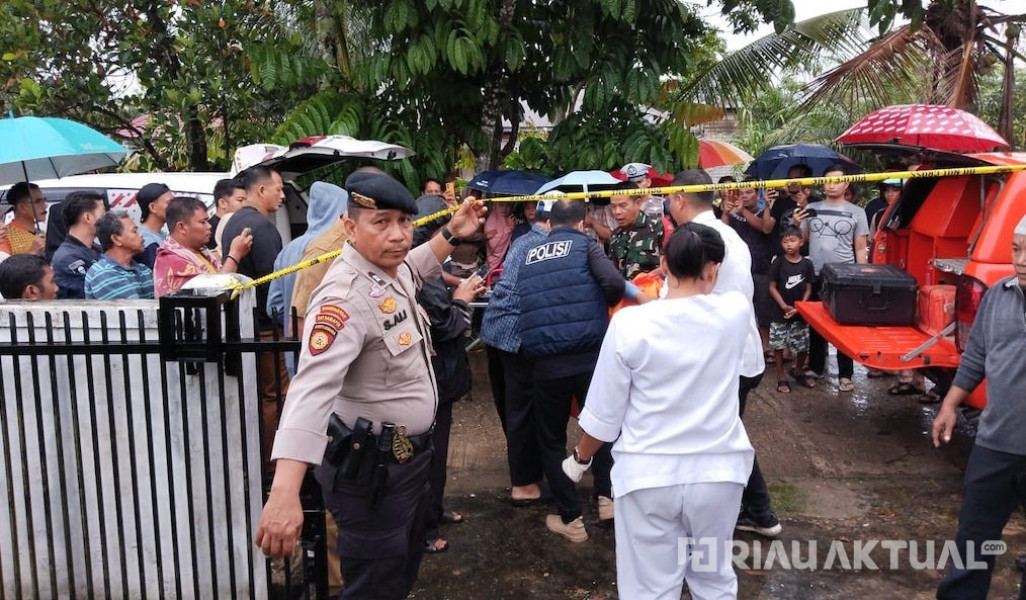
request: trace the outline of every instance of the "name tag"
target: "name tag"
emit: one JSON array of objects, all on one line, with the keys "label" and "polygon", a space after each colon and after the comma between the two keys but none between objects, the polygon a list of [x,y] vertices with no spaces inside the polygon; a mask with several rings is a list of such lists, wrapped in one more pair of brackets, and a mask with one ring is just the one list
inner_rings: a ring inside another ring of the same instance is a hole
[{"label": "name tag", "polygon": [[548,260],[562,258],[568,256],[571,250],[572,245],[572,241],[559,241],[555,242],[550,242],[534,248],[530,250],[525,263],[528,265]]}]

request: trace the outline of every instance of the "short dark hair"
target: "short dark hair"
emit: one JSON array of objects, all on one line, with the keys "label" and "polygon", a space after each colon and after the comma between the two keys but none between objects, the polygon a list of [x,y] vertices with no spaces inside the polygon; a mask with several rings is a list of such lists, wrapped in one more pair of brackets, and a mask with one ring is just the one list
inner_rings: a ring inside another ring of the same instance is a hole
[{"label": "short dark hair", "polygon": [[124,226],[123,219],[132,219],[125,210],[116,209],[107,212],[96,222],[96,237],[103,251],[109,250],[113,246],[112,235],[123,235],[124,231]]},{"label": "short dark hair", "polygon": [[573,226],[585,219],[586,211],[583,201],[564,199],[555,202],[550,213],[550,224],[553,228],[563,226]]},{"label": "short dark hair", "polygon": [[61,210],[66,226],[70,228],[76,224],[84,214],[91,212],[96,209],[97,202],[103,204],[104,198],[101,194],[91,191],[76,191],[67,195],[62,204]]},{"label": "short dark hair", "polygon": [[24,253],[11,256],[0,264],[0,295],[9,300],[21,299],[26,288],[31,285],[41,286],[42,279],[45,275],[45,270],[50,264],[42,257],[32,254]]},{"label": "short dark hair", "polygon": [[31,191],[39,189],[39,186],[33,183],[27,182],[17,182],[9,190],[6,197],[9,204],[15,205],[27,199],[31,201]]},{"label": "short dark hair", "polygon": [[218,181],[215,185],[213,193],[215,201],[231,196],[235,190],[245,190],[245,188],[237,179],[231,178],[226,178]]},{"label": "short dark hair", "polygon": [[840,172],[844,174],[848,174],[848,169],[844,164],[840,163],[833,163],[826,168],[823,172],[824,175],[831,172]]},{"label": "short dark hair", "polygon": [[736,178],[730,175],[726,175],[721,177],[720,177],[717,182],[718,183],[722,184],[723,183],[736,182]]},{"label": "short dark hair", "polygon": [[[712,179],[706,171],[699,169],[690,169],[681,171],[675,175],[671,184],[673,186],[698,185],[712,185]],[[706,207],[712,207],[714,200],[714,193],[711,191],[684,193],[688,200]]]},{"label": "short dark hair", "polygon": [[799,163],[792,165],[788,168],[787,173],[789,175],[791,171],[796,169],[800,170],[799,177],[805,178],[806,177],[811,177],[813,174],[812,168],[808,165],[803,163]]},{"label": "short dark hair", "polygon": [[201,210],[207,214],[207,207],[198,198],[190,196],[176,196],[169,204],[165,212],[166,225],[169,232],[173,232],[177,224],[192,216],[197,210]]},{"label": "short dark hair", "polygon": [[633,190],[640,189],[638,183],[630,180],[626,180],[621,182],[616,185],[615,190]]},{"label": "short dark hair", "polygon": [[685,279],[696,279],[701,277],[704,267],[709,263],[722,263],[725,256],[725,245],[721,236],[714,228],[692,222],[683,225],[674,230],[667,245],[665,255],[668,268],[671,274],[678,278]]},{"label": "short dark hair", "polygon": [[236,177],[247,192],[252,191],[259,185],[271,180],[275,171],[267,166],[260,165],[256,165],[245,170]]},{"label": "short dark hair", "polygon": [[438,184],[440,188],[444,187],[441,181],[435,178],[428,178],[423,181],[421,191],[425,190],[428,184],[432,182]]},{"label": "short dark hair", "polygon": [[786,237],[796,237],[802,240],[803,236],[802,231],[798,227],[792,226],[788,226],[781,230],[780,237],[782,239]]}]

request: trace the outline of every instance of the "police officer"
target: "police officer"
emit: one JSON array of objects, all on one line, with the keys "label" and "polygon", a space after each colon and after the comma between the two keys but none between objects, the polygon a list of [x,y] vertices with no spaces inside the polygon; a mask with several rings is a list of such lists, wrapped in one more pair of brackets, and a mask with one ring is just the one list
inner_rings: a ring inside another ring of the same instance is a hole
[{"label": "police officer", "polygon": [[[256,543],[267,556],[291,556],[304,520],[298,493],[308,465],[321,465],[315,473],[339,528],[338,548],[345,580],[341,598],[405,598],[414,583],[424,547],[424,518],[432,451],[429,439],[437,405],[428,325],[414,298],[425,280],[440,276],[440,264],[464,236],[474,233],[483,222],[484,206],[467,198],[438,237],[410,252],[416,204],[406,188],[387,175],[358,171],[345,182],[350,195],[344,222],[348,240],[311,298],[305,321],[297,375],[290,386],[271,454],[277,469],[256,534]],[[345,440],[340,460],[335,460],[338,440]],[[331,447],[326,433],[330,419],[332,424]]]}]

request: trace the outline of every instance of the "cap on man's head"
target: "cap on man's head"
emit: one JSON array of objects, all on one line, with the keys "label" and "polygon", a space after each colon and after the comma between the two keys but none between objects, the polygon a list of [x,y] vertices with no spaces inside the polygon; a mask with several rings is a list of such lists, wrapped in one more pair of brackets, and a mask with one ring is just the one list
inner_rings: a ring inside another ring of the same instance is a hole
[{"label": "cap on man's head", "polygon": [[141,208],[146,207],[166,193],[171,191],[169,187],[161,183],[150,183],[143,186],[139,191],[137,195],[137,202]]},{"label": "cap on man's head", "polygon": [[620,173],[626,176],[629,181],[638,182],[648,176],[650,165],[642,163],[629,163],[620,168]]},{"label": "cap on man's head", "polygon": [[1014,235],[1021,235],[1026,236],[1026,215],[1024,215],[1017,225],[1014,231]]},{"label": "cap on man's head", "polygon": [[418,207],[412,195],[403,185],[389,175],[367,172],[355,172],[346,179],[345,186],[349,193],[348,206],[356,208],[375,210],[399,210],[412,215],[418,213]]}]

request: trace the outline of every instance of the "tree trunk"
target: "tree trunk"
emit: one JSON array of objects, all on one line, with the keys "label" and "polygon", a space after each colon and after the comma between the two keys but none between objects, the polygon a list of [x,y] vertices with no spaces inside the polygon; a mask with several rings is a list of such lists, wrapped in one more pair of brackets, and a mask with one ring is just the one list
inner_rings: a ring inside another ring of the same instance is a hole
[{"label": "tree trunk", "polygon": [[1013,116],[1013,109],[1015,85],[1015,70],[1014,66],[1015,50],[1015,44],[1018,32],[1009,29],[1006,34],[1004,65],[1004,75],[1001,88],[1001,103],[999,116],[998,131],[1004,138],[1010,142],[1012,149],[1017,145],[1014,139]]},{"label": "tree trunk", "polygon": [[[486,147],[479,150],[476,162],[477,171],[500,168],[503,155],[503,106],[505,102],[518,102],[518,98],[509,98],[509,89],[504,89],[503,84],[509,82],[501,57],[497,58],[494,64],[490,65],[483,91],[482,126],[488,143]],[[512,20],[517,0],[502,0],[499,17],[500,30],[505,29]],[[514,125],[514,132],[519,123]]]},{"label": "tree trunk", "polygon": [[199,115],[198,107],[195,105],[189,105],[186,111],[187,116],[186,127],[186,138],[188,146],[189,168],[193,171],[209,171],[209,165],[205,130]]}]

